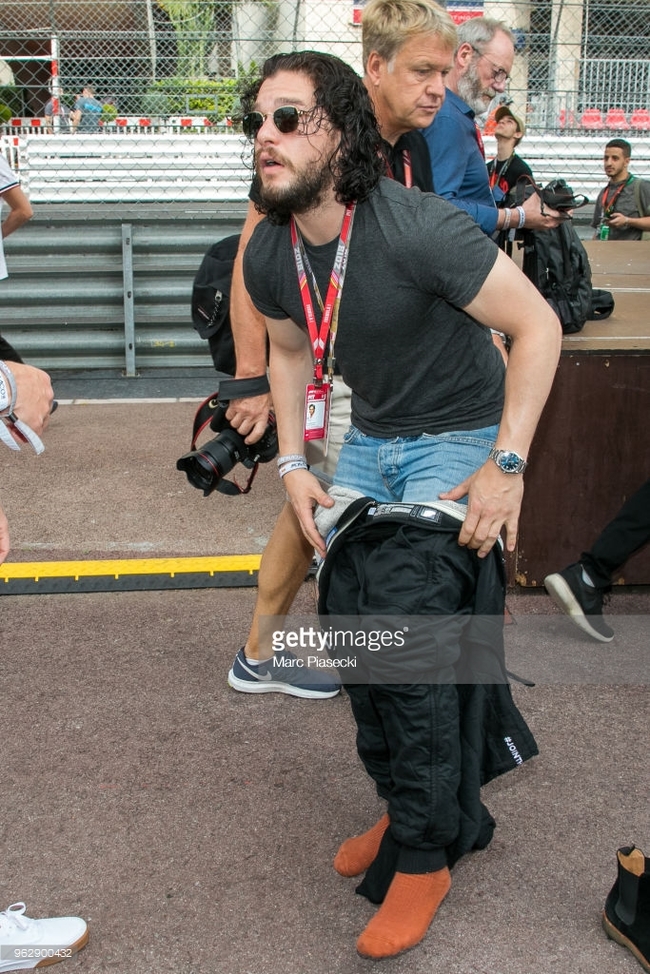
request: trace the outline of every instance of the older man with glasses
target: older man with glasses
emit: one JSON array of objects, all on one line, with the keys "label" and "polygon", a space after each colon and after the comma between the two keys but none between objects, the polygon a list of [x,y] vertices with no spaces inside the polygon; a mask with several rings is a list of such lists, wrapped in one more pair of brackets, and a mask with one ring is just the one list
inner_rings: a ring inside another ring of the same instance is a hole
[{"label": "older man with glasses", "polygon": [[558,212],[547,209],[542,215],[538,195],[532,195],[519,207],[498,208],[490,187],[481,135],[474,116],[484,113],[497,95],[506,91],[515,51],[512,33],[500,22],[490,18],[470,18],[459,27],[453,66],[446,79],[446,95],[444,103],[432,122],[423,132],[430,151],[435,191],[471,216],[486,234],[492,236],[512,228],[549,229],[558,225],[562,218]]}]

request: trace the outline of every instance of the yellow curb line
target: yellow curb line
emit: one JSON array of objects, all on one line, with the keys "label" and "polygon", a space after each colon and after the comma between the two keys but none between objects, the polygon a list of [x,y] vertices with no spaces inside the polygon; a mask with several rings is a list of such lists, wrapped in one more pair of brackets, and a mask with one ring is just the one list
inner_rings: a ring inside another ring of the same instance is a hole
[{"label": "yellow curb line", "polygon": [[0,581],[8,582],[12,579],[29,578],[37,581],[44,578],[75,578],[94,576],[112,576],[116,578],[127,575],[168,575],[172,577],[187,573],[206,573],[212,576],[221,572],[247,572],[251,575],[259,569],[261,555],[230,555],[232,556],[103,560],[5,563],[0,567]]}]

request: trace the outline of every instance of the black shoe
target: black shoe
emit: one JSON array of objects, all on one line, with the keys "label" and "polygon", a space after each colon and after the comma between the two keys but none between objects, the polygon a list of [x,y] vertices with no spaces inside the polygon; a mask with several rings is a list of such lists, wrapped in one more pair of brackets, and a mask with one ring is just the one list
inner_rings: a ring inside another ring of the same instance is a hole
[{"label": "black shoe", "polygon": [[548,575],[544,580],[544,586],[556,605],[568,614],[573,622],[582,630],[598,641],[609,642],[614,638],[614,632],[605,622],[602,616],[603,590],[587,585],[582,578],[582,565],[576,562],[562,571]]},{"label": "black shoe", "polygon": [[629,949],[646,971],[650,973],[650,859],[646,858],[640,850],[633,846],[620,848],[617,853],[618,867],[618,876],[607,898],[602,917],[603,927],[610,938]]}]

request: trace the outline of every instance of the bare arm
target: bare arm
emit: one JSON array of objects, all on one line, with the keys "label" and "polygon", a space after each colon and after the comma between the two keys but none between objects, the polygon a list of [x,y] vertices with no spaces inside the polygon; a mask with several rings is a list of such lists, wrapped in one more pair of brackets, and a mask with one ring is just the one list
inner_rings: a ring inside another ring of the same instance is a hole
[{"label": "bare arm", "polygon": [[1,507],[0,508],[0,565],[4,562],[10,550],[10,541],[8,521]]},{"label": "bare arm", "polygon": [[[537,193],[533,193],[523,201],[522,206],[525,213],[525,228],[536,230],[553,229],[569,217],[559,212],[546,206],[543,214],[541,208],[541,202]],[[506,208],[501,208],[498,213],[497,220],[497,229],[502,229],[506,220]],[[511,209],[511,227],[518,228],[518,215],[516,209]]]},{"label": "bare arm", "polygon": [[[27,365],[12,362],[4,364],[11,369],[15,382],[17,396],[14,411],[18,417],[39,435],[47,425],[51,409],[53,394],[49,376],[41,370]],[[10,549],[9,527],[6,516],[0,506],[0,565],[5,561]]]},{"label": "bare arm", "polygon": [[23,191],[18,185],[3,192],[3,200],[8,204],[10,211],[2,223],[2,237],[5,238],[16,230],[30,219],[33,215],[33,210],[27,197]]},{"label": "bare arm", "polygon": [[[230,301],[230,315],[236,355],[236,378],[250,378],[265,374],[267,367],[267,340],[265,319],[255,308],[245,288],[243,273],[243,256],[245,248],[255,228],[263,217],[256,210],[250,201],[233,270]],[[246,443],[254,443],[262,436],[267,426],[271,398],[268,393],[260,396],[232,400],[227,413],[227,418],[233,427],[246,438]]]},{"label": "bare arm", "polygon": [[[313,353],[307,334],[290,320],[281,321],[266,319],[266,324],[271,342],[270,371],[274,405],[278,425],[279,447],[280,455],[304,455],[304,414],[305,388],[313,374]],[[314,507],[318,504],[329,507],[334,503],[321,486],[316,477],[306,470],[296,470],[285,475],[284,484],[305,536],[321,555],[325,556],[325,544],[316,527],[313,516]]]},{"label": "bare arm", "polygon": [[[497,448],[516,452],[525,459],[555,375],[560,351],[562,334],[558,319],[536,289],[509,259],[501,251],[493,268],[475,299],[464,309],[475,319],[510,336],[512,341],[506,373],[504,406],[496,443]],[[523,496],[523,475],[504,474],[491,459],[463,483],[440,497],[456,500],[468,494],[468,513],[459,537],[460,543],[477,549],[480,556],[486,556],[505,525],[507,550],[513,551],[516,545],[519,515]]]},{"label": "bare arm", "polygon": [[640,230],[644,232],[650,231],[650,216],[642,217],[627,217],[622,214],[614,212],[607,220],[607,225],[614,228],[621,229],[633,229]]}]

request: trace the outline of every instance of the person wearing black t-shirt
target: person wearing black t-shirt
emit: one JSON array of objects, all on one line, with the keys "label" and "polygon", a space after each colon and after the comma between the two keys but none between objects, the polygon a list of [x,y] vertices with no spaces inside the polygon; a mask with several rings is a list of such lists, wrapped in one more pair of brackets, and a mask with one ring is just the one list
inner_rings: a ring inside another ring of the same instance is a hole
[{"label": "person wearing black t-shirt", "polygon": [[[305,536],[323,558],[327,547],[313,516],[315,504],[332,512],[334,501],[307,466],[303,409],[318,386],[324,358],[335,351],[342,377],[352,390],[352,421],[341,448],[334,485],[388,507],[441,513],[439,502],[454,502],[453,555],[441,558],[433,551],[421,558],[402,534],[374,572],[372,541],[358,545],[359,571],[345,568],[338,581],[354,595],[344,606],[372,623],[386,611],[401,632],[405,612],[422,618],[426,592],[457,634],[478,586],[470,580],[505,528],[505,549],[514,551],[528,449],[557,369],[561,343],[560,323],[542,295],[467,215],[434,193],[419,193],[385,177],[379,157],[381,138],[366,90],[351,68],[333,56],[312,51],[275,55],[264,63],[262,78],[244,93],[245,132],[254,144],[263,220],[256,227],[243,257],[244,279],[255,307],[265,316],[270,343],[270,378],[279,437],[279,472]],[[460,853],[487,844],[492,829],[480,800],[481,774],[468,781],[465,771],[491,749],[484,741],[462,752],[468,724],[461,722],[461,696],[475,697],[476,685],[459,692],[453,667],[462,652],[454,635],[417,642],[427,670],[420,680],[404,673],[401,649],[389,667],[370,661],[369,682],[345,681],[357,727],[358,754],[387,804],[386,814],[366,832],[343,842],[333,867],[345,877],[373,874],[372,903],[382,903],[357,940],[357,953],[376,960],[394,956],[420,943],[450,887],[450,850],[466,820],[486,823],[467,836]],[[490,590],[491,615],[502,619],[505,588],[495,575],[483,587]],[[507,370],[489,336],[490,325],[512,337]],[[481,695],[474,720],[493,726],[495,712]],[[283,132],[284,114],[276,116],[286,97],[296,124]],[[327,601],[331,620],[344,601]]]},{"label": "person wearing black t-shirt", "polygon": [[[492,192],[498,207],[513,207],[517,205],[516,186],[520,177],[526,176],[533,180],[533,172],[526,162],[517,154],[516,150],[525,133],[524,123],[506,106],[501,106],[495,113],[496,128],[494,133],[497,141],[497,155],[487,163],[489,181]],[[504,232],[499,233],[498,244],[511,255],[514,231]]]},{"label": "person wearing black t-shirt", "polygon": [[[457,35],[451,17],[433,0],[372,0],[364,8],[362,26],[364,85],[369,93],[384,141],[383,152],[387,173],[403,185],[428,192],[434,188],[427,144],[418,129],[428,127],[444,100],[446,75],[451,65]],[[311,699],[331,697],[340,689],[325,673],[304,669],[265,668],[265,661],[273,657],[270,644],[260,646],[259,619],[266,617],[279,617],[287,614],[312,562],[313,549],[303,536],[290,503],[284,505],[264,552],[258,578],[258,594],[251,628],[245,645],[238,652],[228,675],[228,683],[238,691],[256,693],[275,691]],[[230,301],[231,318],[236,350],[237,378],[252,378],[267,372],[267,343],[264,319],[252,305],[242,281],[241,262],[245,246],[262,217],[256,209],[257,189],[254,181],[234,273]],[[309,461],[325,482],[331,482],[343,435],[349,424],[349,389],[335,376],[328,454],[322,457],[322,440],[309,443]],[[226,418],[250,444],[256,442],[266,429],[271,402],[269,394],[231,401]],[[314,457],[314,445],[321,455]]]}]

